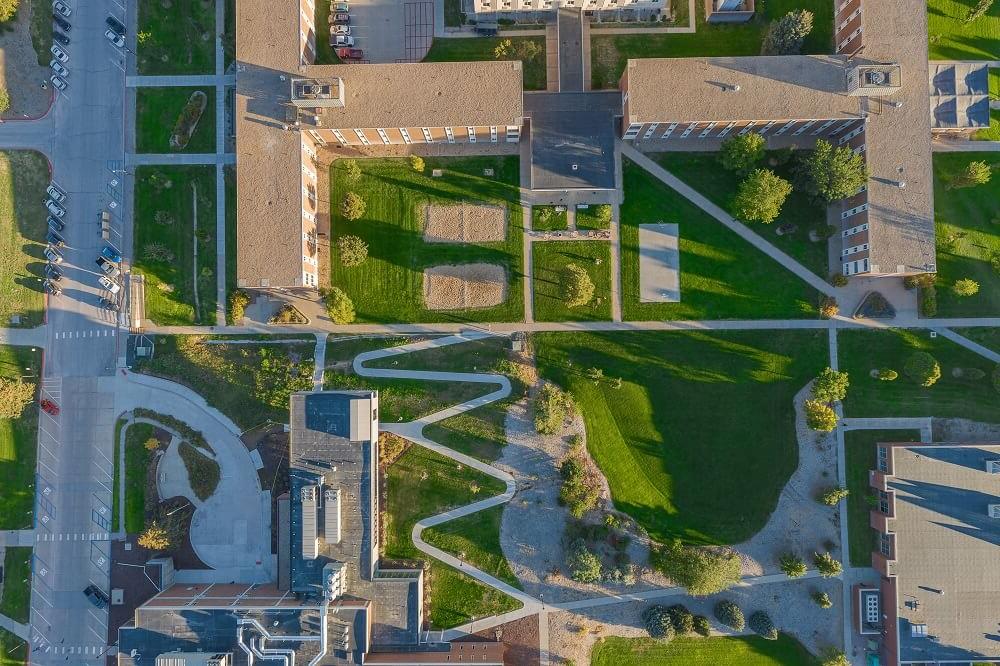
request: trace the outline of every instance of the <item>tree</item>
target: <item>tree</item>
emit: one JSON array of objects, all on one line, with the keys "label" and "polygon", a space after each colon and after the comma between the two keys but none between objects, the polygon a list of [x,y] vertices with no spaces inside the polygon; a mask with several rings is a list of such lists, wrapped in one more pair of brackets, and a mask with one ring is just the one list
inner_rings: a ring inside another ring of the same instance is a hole
[{"label": "tree", "polygon": [[728,600],[724,600],[717,603],[714,608],[714,614],[717,620],[722,624],[738,632],[743,630],[745,626],[745,621],[743,612],[736,603]]},{"label": "tree", "polygon": [[352,235],[345,235],[338,238],[337,243],[340,260],[343,266],[347,267],[351,267],[359,265],[365,262],[368,256],[368,244],[359,237]]},{"label": "tree", "polygon": [[230,320],[233,325],[239,325],[244,317],[246,307],[251,301],[249,294],[241,290],[235,290],[230,294],[229,301],[229,310]]},{"label": "tree", "polygon": [[679,635],[685,635],[694,632],[694,616],[683,604],[677,604],[669,607],[667,611],[675,631]]},{"label": "tree", "polygon": [[350,183],[354,183],[358,181],[362,174],[360,167],[355,160],[345,160],[343,164],[344,174],[345,179]]},{"label": "tree", "polygon": [[325,301],[328,315],[333,323],[341,325],[353,323],[355,317],[355,311],[353,303],[347,294],[341,289],[337,287],[333,287],[321,294]]},{"label": "tree", "polygon": [[13,19],[19,7],[19,0],[0,0],[0,23],[2,23]]},{"label": "tree", "polygon": [[836,299],[831,296],[824,296],[820,303],[820,313],[822,317],[828,319],[836,316],[839,312],[839,306]]},{"label": "tree", "polygon": [[710,623],[707,617],[700,615],[694,616],[693,625],[694,632],[703,637],[708,637],[711,633],[711,628]]},{"label": "tree", "polygon": [[806,10],[796,10],[788,13],[776,21],[772,21],[762,42],[761,55],[796,55],[800,53],[804,40],[811,32],[813,25],[813,14]]},{"label": "tree", "polygon": [[963,21],[966,24],[972,23],[986,14],[992,6],[994,0],[980,0],[975,7],[969,9]]},{"label": "tree", "polygon": [[822,657],[821,666],[850,666],[851,662],[843,652],[835,648],[829,648],[823,652]]},{"label": "tree", "polygon": [[898,373],[894,370],[890,368],[880,368],[878,371],[878,379],[881,381],[895,381],[898,377]]},{"label": "tree", "polygon": [[935,358],[926,352],[919,351],[912,354],[906,362],[904,366],[904,373],[911,379],[924,387],[928,387],[932,386],[937,382],[941,375],[940,367]]},{"label": "tree", "polygon": [[864,160],[860,154],[855,154],[851,148],[844,146],[834,148],[830,142],[821,139],[816,142],[815,149],[802,160],[801,167],[802,187],[810,194],[827,203],[854,195],[867,181],[869,175]]},{"label": "tree", "polygon": [[839,575],[842,571],[842,564],[829,553],[814,553],[814,563],[821,576],[826,577],[833,577]]},{"label": "tree", "polygon": [[11,105],[9,93],[6,88],[0,87],[0,113],[5,113],[9,111]]},{"label": "tree", "polygon": [[563,481],[560,491],[559,502],[567,506],[571,514],[576,518],[580,518],[596,506],[600,497],[601,486],[599,480],[581,457],[575,456],[566,459],[560,466],[560,470]]},{"label": "tree", "polygon": [[19,379],[13,379],[0,377],[0,419],[17,419],[22,415],[26,407],[34,401],[35,391],[35,384],[23,382]]},{"label": "tree", "polygon": [[759,134],[755,132],[750,132],[742,135],[738,134],[727,139],[721,144],[720,156],[723,167],[728,170],[737,172],[741,175],[748,174],[763,157],[765,152],[765,139]]},{"label": "tree", "polygon": [[748,623],[749,628],[762,637],[768,640],[776,640],[778,637],[778,633],[770,617],[764,610],[754,612],[750,617]]},{"label": "tree", "polygon": [[828,506],[835,506],[849,495],[849,491],[847,488],[834,486],[824,489],[817,497],[817,501]]},{"label": "tree", "polygon": [[827,609],[831,608],[833,604],[828,594],[824,592],[816,591],[811,596],[814,601],[820,608]]},{"label": "tree", "polygon": [[667,642],[673,639],[675,635],[675,631],[670,617],[667,608],[661,605],[653,605],[643,611],[642,618],[647,631],[652,638]]},{"label": "tree", "polygon": [[590,302],[593,298],[595,287],[588,273],[582,268],[576,264],[570,263],[562,269],[562,289],[565,300],[567,306],[572,308],[584,305]]},{"label": "tree", "polygon": [[740,558],[733,551],[686,545],[676,539],[651,551],[650,562],[653,567],[668,576],[673,582],[686,588],[692,596],[706,596],[720,592],[736,584],[740,580],[741,570]]},{"label": "tree", "polygon": [[171,544],[167,529],[156,521],[152,521],[137,539],[137,544],[149,550],[160,551],[170,548]]},{"label": "tree", "polygon": [[534,425],[537,432],[544,435],[552,435],[560,431],[567,416],[573,408],[572,398],[565,392],[553,384],[545,383],[535,399],[535,408]]},{"label": "tree", "polygon": [[814,400],[807,400],[804,404],[804,410],[808,427],[819,432],[828,432],[832,431],[836,428],[837,420],[836,414],[830,406],[820,401]]},{"label": "tree", "polygon": [[425,162],[420,156],[416,155],[409,155],[409,162],[411,167],[414,171],[419,173],[423,173],[425,169]]},{"label": "tree", "polygon": [[364,215],[366,208],[366,203],[360,196],[354,192],[348,192],[343,199],[341,206],[341,211],[344,218],[349,221],[357,220]]},{"label": "tree", "polygon": [[843,400],[846,396],[849,385],[849,377],[847,373],[836,371],[827,366],[814,381],[812,391],[813,397],[824,402],[831,402]]},{"label": "tree", "polygon": [[990,165],[984,161],[970,161],[962,171],[952,177],[947,186],[948,189],[971,187],[988,183],[991,179],[992,169]]},{"label": "tree", "polygon": [[144,442],[143,446],[147,451],[152,452],[158,449],[160,445],[160,443],[158,439],[154,437],[150,437]]},{"label": "tree", "polygon": [[793,553],[786,553],[779,558],[779,568],[790,578],[797,578],[803,576],[808,571],[805,562],[798,556]]},{"label": "tree", "polygon": [[593,583],[599,581],[601,577],[602,566],[599,558],[587,548],[586,542],[580,537],[572,543],[567,552],[567,565],[572,579],[584,583]]},{"label": "tree", "polygon": [[792,190],[791,184],[767,169],[756,169],[740,184],[732,205],[732,211],[735,216],[743,220],[754,222],[770,223],[777,218],[784,202]]},{"label": "tree", "polygon": [[956,296],[963,297],[973,296],[979,292],[980,286],[978,282],[968,278],[956,280],[952,287],[952,291]]}]

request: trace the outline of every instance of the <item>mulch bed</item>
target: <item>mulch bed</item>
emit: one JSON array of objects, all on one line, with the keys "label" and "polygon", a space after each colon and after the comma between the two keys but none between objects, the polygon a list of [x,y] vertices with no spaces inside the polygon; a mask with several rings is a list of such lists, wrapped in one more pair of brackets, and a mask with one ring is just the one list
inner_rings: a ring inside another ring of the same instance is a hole
[{"label": "mulch bed", "polygon": [[289,489],[288,469],[289,463],[289,449],[290,443],[289,434],[285,432],[281,423],[272,425],[245,433],[241,438],[248,450],[258,452],[264,465],[258,472],[262,489],[271,491],[272,552],[277,552],[277,499]]},{"label": "mulch bed", "polygon": [[538,614],[532,615],[482,631],[460,640],[474,640],[478,639],[497,640],[497,632],[500,631],[500,640],[507,646],[504,658],[504,666],[531,666],[540,664],[538,623],[539,619]]}]

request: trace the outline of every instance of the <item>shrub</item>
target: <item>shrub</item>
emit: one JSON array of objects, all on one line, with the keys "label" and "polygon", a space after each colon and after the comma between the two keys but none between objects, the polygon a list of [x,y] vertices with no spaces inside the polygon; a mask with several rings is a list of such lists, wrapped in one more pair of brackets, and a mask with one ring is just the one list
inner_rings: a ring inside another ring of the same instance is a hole
[{"label": "shrub", "polygon": [[863,157],[847,146],[840,146],[836,148],[829,142],[821,139],[816,142],[814,150],[801,161],[801,177],[803,189],[818,199],[827,203],[854,195],[867,181],[868,173]]},{"label": "shrub", "polygon": [[778,637],[778,632],[767,612],[761,610],[754,613],[749,617],[748,625],[750,629],[762,637],[768,640],[776,640]]},{"label": "shrub", "polygon": [[190,485],[197,497],[203,501],[213,495],[218,485],[220,478],[220,468],[217,462],[209,458],[186,442],[181,442],[178,451],[187,471]]},{"label": "shrub", "polygon": [[755,132],[750,132],[745,134],[733,136],[722,142],[720,150],[720,157],[723,167],[728,170],[737,172],[742,175],[747,173],[763,158],[765,151],[765,138]]},{"label": "shrub", "polygon": [[341,325],[353,323],[355,316],[355,311],[353,303],[349,297],[344,291],[337,287],[333,287],[321,293],[324,298],[328,315],[333,323]]},{"label": "shrub", "polygon": [[675,631],[666,607],[659,605],[653,605],[643,611],[642,618],[647,631],[652,638],[667,642],[673,639],[675,635]]},{"label": "shrub", "polygon": [[880,368],[878,371],[878,379],[881,381],[895,381],[898,377],[898,373],[894,370],[890,368]]},{"label": "shrub", "polygon": [[952,176],[947,186],[948,189],[971,187],[988,183],[991,179],[992,169],[990,165],[984,161],[970,161],[962,171]]},{"label": "shrub", "polygon": [[354,192],[348,192],[344,197],[341,204],[341,212],[344,218],[349,221],[353,221],[362,217],[366,210],[366,204],[364,200],[361,196]]},{"label": "shrub", "polygon": [[764,169],[755,169],[738,187],[737,194],[733,201],[732,210],[734,216],[740,219],[752,222],[770,223],[780,215],[781,208],[785,200],[792,190],[791,184],[778,176],[772,171]]},{"label": "shrub", "polygon": [[152,452],[158,449],[160,445],[160,443],[158,439],[154,437],[149,437],[144,443],[143,445],[146,451]]},{"label": "shrub", "polygon": [[700,615],[694,616],[693,625],[694,632],[700,636],[707,637],[711,634],[711,628],[710,623],[707,617]]},{"label": "shrub", "polygon": [[589,303],[593,298],[595,287],[590,277],[584,269],[577,265],[570,263],[562,269],[562,289],[567,307],[577,307]]},{"label": "shrub", "polygon": [[552,384],[545,384],[540,391],[535,401],[535,410],[534,423],[536,431],[541,434],[550,435],[555,434],[561,430],[565,419],[573,408],[573,403],[570,395]]},{"label": "shrub", "polygon": [[592,367],[587,369],[586,374],[588,378],[596,383],[598,383],[604,378],[604,374],[602,368]]},{"label": "shrub", "polygon": [[0,23],[8,21],[14,18],[19,6],[19,0],[0,0]]},{"label": "shrub", "polygon": [[245,308],[250,302],[250,297],[248,293],[242,290],[235,290],[230,294],[229,301],[229,312],[230,320],[233,325],[239,325],[245,314]]},{"label": "shrub", "polygon": [[174,260],[174,256],[167,246],[161,243],[147,243],[143,248],[143,256],[147,261],[169,263]]},{"label": "shrub", "polygon": [[807,568],[803,559],[793,553],[786,553],[779,558],[779,568],[790,578],[798,578],[802,576],[807,572]]},{"label": "shrub", "polygon": [[923,274],[911,275],[904,278],[904,288],[909,289],[933,287],[936,282],[937,277],[935,273],[921,273]]},{"label": "shrub", "polygon": [[829,648],[823,652],[822,657],[821,666],[851,666],[851,662],[843,652],[835,648]]},{"label": "shrub", "polygon": [[268,320],[268,324],[303,324],[308,323],[308,319],[296,308],[291,303],[284,303]]},{"label": "shrub", "polygon": [[941,376],[941,372],[939,364],[931,354],[921,351],[913,353],[906,362],[904,366],[904,373],[911,379],[924,387],[929,387],[935,384]]},{"label": "shrub", "polygon": [[683,604],[675,604],[666,609],[672,624],[677,635],[685,635],[694,632],[694,616]]},{"label": "shrub", "polygon": [[160,551],[170,548],[171,544],[167,530],[156,521],[153,521],[140,535],[137,540],[138,545],[149,550]]},{"label": "shrub", "polygon": [[600,204],[594,207],[594,215],[597,221],[603,225],[609,225],[612,219],[612,206],[609,204]]},{"label": "shrub", "polygon": [[584,583],[594,583],[601,579],[602,564],[599,558],[587,548],[586,542],[581,538],[572,543],[567,552],[567,565],[572,579]]},{"label": "shrub", "polygon": [[817,497],[817,501],[828,506],[835,506],[849,495],[849,491],[847,488],[834,486],[824,489]]},{"label": "shrub", "polygon": [[601,486],[599,480],[581,457],[572,457],[565,460],[560,466],[560,470],[563,481],[559,496],[560,502],[568,507],[571,514],[576,518],[580,518],[596,506],[600,497]]},{"label": "shrub", "polygon": [[978,381],[983,379],[987,375],[984,371],[978,368],[957,368],[962,378],[973,381]]},{"label": "shrub", "polygon": [[963,297],[973,296],[979,292],[980,286],[978,282],[968,278],[964,278],[956,281],[952,286],[952,291],[956,296]]},{"label": "shrub", "polygon": [[[0,87],[0,113],[5,113],[9,111],[11,105],[9,93],[7,89]],[[0,6],[2,6],[1,2]]]},{"label": "shrub", "polygon": [[812,394],[815,399],[825,402],[831,402],[843,400],[846,396],[849,385],[849,377],[847,373],[836,371],[827,366],[814,381],[812,390]]},{"label": "shrub", "polygon": [[928,287],[921,288],[919,294],[919,306],[920,316],[925,317],[932,317],[936,315],[937,311],[937,306],[936,289],[933,285]]},{"label": "shrub", "polygon": [[714,608],[714,614],[717,620],[722,624],[738,632],[745,628],[745,621],[743,612],[737,604],[728,600],[724,600],[717,603]]},{"label": "shrub", "polygon": [[357,266],[365,262],[368,256],[368,244],[358,236],[350,235],[345,235],[337,238],[338,251],[342,265],[346,267],[350,267]]},{"label": "shrub", "polygon": [[821,299],[820,306],[820,315],[824,318],[828,319],[836,316],[839,312],[839,306],[835,298],[831,296],[826,296]]},{"label": "shrub", "polygon": [[670,578],[673,582],[686,588],[690,595],[705,596],[717,593],[729,588],[739,582],[741,573],[740,559],[734,552],[686,545],[676,539],[671,542],[653,549],[650,554],[650,562],[652,566]]},{"label": "shrub", "polygon": [[843,287],[849,285],[849,278],[841,273],[834,273],[831,277],[830,281],[833,286],[838,287]]},{"label": "shrub", "polygon": [[361,168],[355,160],[345,160],[343,164],[344,176],[347,181],[353,183],[358,181],[362,174]]},{"label": "shrub", "polygon": [[839,575],[842,571],[842,566],[841,562],[837,560],[829,553],[814,553],[814,563],[821,576],[826,577],[833,577]]},{"label": "shrub", "polygon": [[771,23],[762,42],[761,55],[796,55],[800,53],[804,40],[811,32],[813,25],[813,13],[802,9],[789,12],[779,19]]},{"label": "shrub", "polygon": [[413,170],[419,173],[423,173],[425,169],[425,162],[420,156],[416,155],[409,155],[409,164]]},{"label": "shrub", "polygon": [[814,601],[820,608],[827,609],[831,608],[833,604],[828,594],[824,592],[816,591],[811,596]]},{"label": "shrub", "polygon": [[836,428],[837,420],[836,414],[832,408],[825,403],[815,400],[807,400],[804,404],[804,410],[808,427],[819,432],[830,432]]},{"label": "shrub", "polygon": [[32,383],[23,382],[19,379],[13,379],[0,377],[0,419],[18,419],[30,403],[34,401],[36,386]]}]

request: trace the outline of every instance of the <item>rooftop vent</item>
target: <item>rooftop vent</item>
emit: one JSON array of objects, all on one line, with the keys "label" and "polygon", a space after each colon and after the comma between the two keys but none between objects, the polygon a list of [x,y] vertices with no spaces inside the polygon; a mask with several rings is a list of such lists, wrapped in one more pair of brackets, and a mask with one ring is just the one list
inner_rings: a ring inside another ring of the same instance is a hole
[{"label": "rooftop vent", "polygon": [[1000,459],[996,459],[992,460],[986,460],[986,472],[992,474],[1000,474]]},{"label": "rooftop vent", "polygon": [[297,78],[291,80],[291,101],[294,106],[301,107],[317,108],[324,107],[344,107],[344,89],[342,79],[338,77],[332,77],[328,79],[310,79]]}]

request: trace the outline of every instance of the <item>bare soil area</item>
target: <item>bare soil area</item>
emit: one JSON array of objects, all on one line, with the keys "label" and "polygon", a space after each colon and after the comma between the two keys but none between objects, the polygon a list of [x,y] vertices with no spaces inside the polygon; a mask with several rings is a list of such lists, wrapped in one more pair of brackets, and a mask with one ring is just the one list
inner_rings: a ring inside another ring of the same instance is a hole
[{"label": "bare soil area", "polygon": [[504,267],[497,264],[471,263],[467,264],[435,266],[425,269],[423,287],[425,307],[431,310],[470,309],[491,307],[503,303],[507,295],[507,275]]},{"label": "bare soil area", "polygon": [[456,205],[426,205],[425,213],[424,241],[430,243],[473,243],[502,242],[506,239],[507,223],[507,211],[505,206],[463,203]]},{"label": "bare soil area", "polygon": [[[32,44],[30,33],[30,13],[27,1],[21,3],[21,7],[14,19],[5,25],[6,30],[0,31],[0,88],[5,88],[10,96],[10,109],[1,115],[3,119],[15,119],[36,118],[42,116],[49,108],[53,92],[49,77],[52,73],[48,68],[39,66],[37,54]],[[44,81],[46,88],[40,86]]]}]

